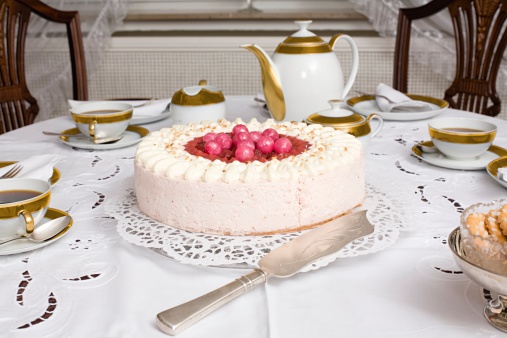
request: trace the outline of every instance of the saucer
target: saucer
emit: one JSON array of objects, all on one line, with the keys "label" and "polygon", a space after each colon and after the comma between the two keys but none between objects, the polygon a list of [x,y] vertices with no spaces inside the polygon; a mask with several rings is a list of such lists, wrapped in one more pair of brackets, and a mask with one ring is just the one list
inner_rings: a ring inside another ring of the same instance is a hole
[{"label": "saucer", "polygon": [[[450,169],[471,170],[482,170],[486,168],[490,162],[500,157],[507,156],[507,150],[498,146],[492,145],[488,150],[488,151],[477,158],[468,160],[454,160],[446,157],[439,152],[433,153],[427,153],[423,152],[415,145],[412,149],[412,153],[417,157],[427,163],[437,166]],[[419,145],[434,147],[433,143],[430,141],[420,142]]]},{"label": "saucer", "polygon": [[380,115],[384,120],[401,121],[409,121],[426,119],[434,117],[444,111],[449,105],[446,101],[432,97],[409,94],[406,95],[412,99],[429,103],[432,109],[431,110],[422,112],[408,111],[384,112],[380,110],[376,103],[374,95],[364,95],[346,100],[346,103],[352,110],[364,116],[368,116],[374,113]]},{"label": "saucer", "polygon": [[[70,221],[64,230],[58,235],[54,238],[50,240],[43,242],[37,243],[31,241],[27,239],[21,239],[6,243],[7,244],[0,245],[0,255],[8,255],[26,252],[34,250],[48,245],[52,243],[60,238],[71,228],[73,224],[72,217]],[[52,208],[48,208],[48,209],[43,219],[38,224],[43,224],[51,220],[61,217],[66,216],[71,216],[67,214],[67,213],[57,209]]]},{"label": "saucer", "polygon": [[97,150],[105,150],[122,148],[136,144],[141,141],[141,139],[149,134],[149,131],[145,128],[138,126],[130,125],[127,129],[123,134],[123,138],[118,141],[114,143],[106,144],[96,144],[92,142],[88,137],[80,133],[78,129],[76,128],[69,129],[61,132],[63,134],[71,134],[77,136],[61,136],[59,137],[62,142],[70,146],[82,149]]},{"label": "saucer", "polygon": [[157,115],[133,115],[133,116],[131,120],[130,125],[135,125],[146,124],[162,120],[169,117],[171,114],[169,110],[168,109],[164,111]]},{"label": "saucer", "polygon": [[502,179],[501,180],[498,176],[498,169],[507,167],[507,157],[500,157],[490,162],[487,166],[487,171],[490,176],[501,185],[507,188],[507,182]]},{"label": "saucer", "polygon": [[[61,173],[60,172],[57,168],[53,167],[53,173],[50,179],[50,181],[51,185],[55,184],[61,177]],[[15,161],[0,161],[0,168],[16,163],[18,163]]]}]

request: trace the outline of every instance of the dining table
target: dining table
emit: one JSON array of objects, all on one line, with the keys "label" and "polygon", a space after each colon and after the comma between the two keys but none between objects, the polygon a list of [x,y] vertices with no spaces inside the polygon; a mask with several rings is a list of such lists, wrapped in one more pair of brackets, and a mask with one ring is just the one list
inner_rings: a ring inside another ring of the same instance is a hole
[{"label": "dining table", "polygon": [[[469,205],[506,198],[506,188],[496,182],[484,168],[451,168],[426,161],[416,154],[413,147],[420,142],[429,141],[428,119],[405,121],[385,120],[382,129],[365,147],[366,199],[358,209],[364,209],[375,230],[367,239],[348,245],[332,258],[312,266],[288,278],[273,278],[218,309],[181,333],[178,337],[247,337],[264,338],[325,337],[496,337],[505,334],[489,324],[483,315],[483,308],[496,294],[471,281],[456,264],[448,244],[448,237],[452,230],[460,226],[460,215]],[[199,234],[187,234],[152,220],[136,208],[134,183],[134,159],[137,147],[136,143],[123,147],[85,149],[67,144],[58,137],[43,135],[42,131],[60,132],[75,127],[70,116],[62,116],[40,122],[0,135],[0,161],[22,161],[41,154],[58,154],[59,180],[53,184],[50,207],[68,213],[73,219],[72,227],[61,237],[47,245],[22,252],[3,252],[0,246],[0,337],[167,337],[156,325],[156,314],[200,296],[232,281],[251,271],[259,257],[299,234],[232,238]],[[226,119],[248,121],[253,118],[263,122],[271,116],[253,96],[226,96]],[[494,145],[507,149],[507,120],[451,109],[443,109],[435,118],[454,116],[486,120],[498,125]],[[151,132],[172,126],[171,115],[163,119],[140,125]],[[202,250],[205,245],[221,250]]]}]

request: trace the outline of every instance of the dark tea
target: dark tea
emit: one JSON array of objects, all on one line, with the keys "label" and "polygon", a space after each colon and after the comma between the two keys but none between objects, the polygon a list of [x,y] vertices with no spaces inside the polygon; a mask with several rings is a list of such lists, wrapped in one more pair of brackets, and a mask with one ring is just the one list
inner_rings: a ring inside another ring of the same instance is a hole
[{"label": "dark tea", "polygon": [[485,132],[482,130],[475,129],[469,128],[465,128],[458,127],[454,128],[442,128],[442,130],[452,132],[470,133]]},{"label": "dark tea", "polygon": [[41,194],[41,192],[30,190],[7,190],[5,191],[0,191],[0,203],[4,204],[7,203],[11,203],[25,200],[33,198]]}]

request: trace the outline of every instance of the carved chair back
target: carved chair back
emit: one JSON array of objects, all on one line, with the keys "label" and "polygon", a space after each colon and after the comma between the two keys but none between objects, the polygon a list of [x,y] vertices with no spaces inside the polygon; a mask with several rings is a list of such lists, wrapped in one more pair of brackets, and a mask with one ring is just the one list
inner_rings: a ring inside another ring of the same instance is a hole
[{"label": "carved chair back", "polygon": [[500,114],[501,104],[496,87],[497,75],[507,43],[506,22],[507,0],[434,0],[423,6],[412,8],[404,8],[399,11],[395,51],[393,88],[407,93],[409,49],[412,21],[430,16],[446,8],[449,12],[453,23],[456,52],[456,70],[455,77],[451,85],[445,92],[444,99],[454,108],[470,111],[491,116]]},{"label": "carved chair back", "polygon": [[61,11],[53,8],[38,0],[0,0],[0,134],[28,125],[33,123],[40,110],[36,100],[29,91],[26,81],[25,54],[25,44],[30,17],[33,13],[49,21],[65,24],[67,29],[73,85],[73,98],[77,100],[88,100],[88,91],[84,51],[78,11]]}]

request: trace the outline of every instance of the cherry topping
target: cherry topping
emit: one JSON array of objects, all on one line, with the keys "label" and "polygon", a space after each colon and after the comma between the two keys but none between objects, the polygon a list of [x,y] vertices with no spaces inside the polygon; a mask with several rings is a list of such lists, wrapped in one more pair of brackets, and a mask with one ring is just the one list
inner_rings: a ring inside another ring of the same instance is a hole
[{"label": "cherry topping", "polygon": [[212,140],[205,143],[205,152],[212,155],[218,155],[222,152],[222,148],[220,144],[216,141]]},{"label": "cherry topping", "polygon": [[243,145],[238,146],[235,152],[235,155],[236,159],[242,162],[245,162],[252,159],[254,156],[254,150],[247,146],[242,144]]},{"label": "cherry topping", "polygon": [[258,149],[263,153],[266,154],[271,153],[274,149],[274,142],[272,138],[268,136],[260,136],[262,137],[258,140],[256,144]]},{"label": "cherry topping", "polygon": [[251,141],[251,138],[249,133],[247,132],[239,132],[235,134],[234,135],[232,140],[233,142],[233,144],[237,146],[240,141],[244,141],[247,140]]},{"label": "cherry topping", "polygon": [[256,147],[254,142],[251,140],[243,140],[239,142],[238,141],[237,147],[245,146],[251,148],[253,150],[255,150]]},{"label": "cherry topping", "polygon": [[260,132],[256,131],[252,131],[251,133],[250,131],[250,136],[253,142],[257,142],[260,138],[263,135]]},{"label": "cherry topping", "polygon": [[217,135],[215,133],[211,132],[206,134],[203,137],[203,141],[206,142],[213,140],[215,140],[215,139]]},{"label": "cherry topping", "polygon": [[274,143],[274,150],[277,154],[281,154],[288,153],[292,150],[292,144],[290,140],[288,138],[284,137],[279,137]]},{"label": "cherry topping", "polygon": [[224,133],[220,133],[218,134],[217,134],[214,140],[215,141],[217,142],[221,145],[222,149],[230,149],[232,146],[233,142],[231,138],[228,134]]},{"label": "cherry topping", "polygon": [[239,125],[234,126],[232,131],[233,135],[241,132],[245,132],[248,133],[249,131],[246,125],[242,124],[237,124]]},{"label": "cherry topping", "polygon": [[278,133],[275,129],[271,128],[267,128],[269,129],[265,129],[262,134],[263,136],[267,136],[271,137],[275,142],[279,137],[279,135]]}]

